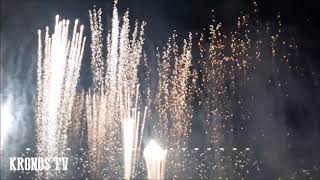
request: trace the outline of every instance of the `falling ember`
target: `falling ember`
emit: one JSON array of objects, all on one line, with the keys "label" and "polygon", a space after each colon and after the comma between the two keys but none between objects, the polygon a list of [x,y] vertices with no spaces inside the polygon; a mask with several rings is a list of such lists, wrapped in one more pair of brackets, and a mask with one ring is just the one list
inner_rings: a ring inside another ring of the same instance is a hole
[{"label": "falling ember", "polygon": [[181,149],[187,146],[187,142],[190,134],[191,134],[191,124],[193,111],[192,106],[193,95],[192,94],[195,89],[195,79],[197,78],[197,74],[191,71],[192,57],[192,35],[190,32],[189,38],[184,40],[183,46],[179,47],[176,41],[178,35],[174,34],[169,40],[161,55],[158,52],[157,57],[160,63],[161,62],[159,70],[159,80],[155,99],[153,99],[153,118],[158,120],[158,121],[154,129],[155,136],[159,137],[161,143],[166,145],[167,147],[176,149],[177,150],[174,155],[169,152],[167,159],[167,169],[171,170],[167,172],[169,177],[182,177],[183,171],[185,171],[186,165],[186,153]]},{"label": "falling ember", "polygon": [[36,108],[37,144],[38,156],[43,157],[53,157],[59,155],[64,155],[67,142],[67,133],[69,126],[71,115],[72,106],[76,91],[76,86],[78,81],[81,62],[84,49],[85,39],[83,36],[83,25],[80,26],[80,31],[78,31],[78,20],[75,20],[75,23],[71,40],[68,34],[69,30],[69,20],[59,20],[59,15],[57,15],[55,26],[52,36],[49,35],[49,29],[47,26],[44,41],[44,48],[43,45],[43,40],[41,34],[41,30],[38,30],[38,51],[37,74],[37,95]]},{"label": "falling ember", "polygon": [[148,173],[148,179],[152,180],[153,179],[157,179],[159,180],[164,179],[165,171],[165,165],[167,153],[167,151],[166,149],[164,150],[153,140],[152,139],[144,150],[144,156]]}]

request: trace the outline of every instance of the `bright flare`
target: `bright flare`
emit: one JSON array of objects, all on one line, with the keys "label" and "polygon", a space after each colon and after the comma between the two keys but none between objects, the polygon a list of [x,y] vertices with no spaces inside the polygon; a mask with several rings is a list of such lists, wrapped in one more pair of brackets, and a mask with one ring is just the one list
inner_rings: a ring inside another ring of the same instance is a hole
[{"label": "bright flare", "polygon": [[165,168],[165,164],[167,152],[166,148],[164,151],[154,140],[151,140],[147,146],[144,151],[144,156],[146,163],[148,174],[148,179],[164,179]]}]

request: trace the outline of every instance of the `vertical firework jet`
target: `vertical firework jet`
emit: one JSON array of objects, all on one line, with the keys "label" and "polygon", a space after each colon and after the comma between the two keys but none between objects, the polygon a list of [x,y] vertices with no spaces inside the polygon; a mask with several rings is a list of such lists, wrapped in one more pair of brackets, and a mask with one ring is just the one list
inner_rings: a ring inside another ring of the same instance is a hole
[{"label": "vertical firework jet", "polygon": [[69,28],[69,20],[65,20],[59,21],[59,17],[57,14],[56,18],[56,22],[53,34],[49,37],[49,29],[47,26],[44,41],[44,47],[42,46],[43,42],[41,35],[41,30],[38,30],[38,54],[37,77],[37,95],[36,110],[37,142],[38,157],[48,157],[61,156],[65,155],[65,150],[67,143],[67,133],[69,126],[73,101],[79,76],[79,72],[84,49],[85,39],[83,36],[83,26],[80,26],[80,31],[78,31],[78,21],[76,19],[71,40],[68,34]]},{"label": "vertical firework jet", "polygon": [[[201,78],[198,79],[198,75],[192,66],[194,59],[192,55],[192,36],[184,40],[182,48],[178,46],[176,33],[171,37],[162,52],[157,52],[159,80],[154,92],[150,92],[151,86],[147,90],[147,104],[149,108],[142,102],[141,85],[138,76],[138,64],[144,57],[147,80],[152,79],[148,60],[143,52],[145,23],[140,24],[136,22],[132,32],[127,11],[122,18],[119,14],[115,2],[111,27],[104,42],[102,20],[102,11],[94,9],[89,11],[91,35],[91,63],[93,84],[89,92],[83,92],[75,98],[75,91],[85,40],[82,36],[83,25],[78,33],[76,20],[71,42],[68,38],[68,31],[69,21],[56,19],[56,25],[53,36],[49,37],[49,31],[47,27],[43,49],[41,34],[39,30],[37,97],[37,143],[39,156],[55,156],[61,152],[64,156],[67,137],[67,131],[71,130],[72,134],[87,125],[90,171],[94,178],[119,178],[130,179],[135,176],[136,162],[139,158],[146,119],[147,108],[155,122],[152,136],[169,151],[163,150],[153,139],[144,150],[144,155],[149,179],[162,179],[167,178],[174,179],[183,178],[188,167],[187,160],[190,155],[184,150],[188,146],[194,107],[193,101],[194,93],[201,92],[200,102],[205,116],[205,131],[208,142],[207,146],[213,150],[209,157],[204,157],[204,161],[208,171],[202,171],[200,177],[205,178],[223,179],[237,177],[231,161],[233,157],[230,150],[236,140],[234,139],[239,130],[239,121],[251,117],[246,106],[250,101],[241,96],[240,91],[253,78],[257,63],[261,62],[263,56],[270,56],[272,60],[278,55],[275,47],[278,40],[278,32],[273,35],[266,33],[271,40],[266,42],[270,47],[270,51],[263,52],[262,41],[253,41],[253,37],[262,30],[249,27],[249,16],[245,15],[239,18],[236,30],[225,35],[221,32],[222,25],[214,20],[210,28],[210,37],[205,41],[202,35],[199,43],[201,59],[199,63]],[[196,81],[200,81],[202,85],[197,85]],[[85,119],[86,123],[79,120]],[[71,122],[74,126],[70,129]],[[84,133],[81,129],[82,137]]]},{"label": "vertical firework jet", "polygon": [[144,156],[148,173],[148,179],[152,180],[155,179],[159,180],[163,180],[165,176],[165,166],[166,162],[167,150],[163,150],[154,140],[150,140],[149,144],[147,146],[144,150]]},{"label": "vertical firework jet", "polygon": [[[95,172],[95,176],[101,177],[101,175],[112,177],[119,177],[122,170],[125,179],[130,179],[134,172],[135,162],[140,149],[142,137],[143,129],[145,122],[146,110],[141,111],[140,102],[138,75],[138,65],[142,57],[142,49],[144,42],[144,21],[140,26],[137,22],[131,35],[130,28],[129,14],[127,11],[120,22],[117,8],[115,3],[113,10],[112,27],[108,34],[106,39],[107,43],[106,47],[107,51],[104,58],[103,52],[102,23],[101,19],[102,11],[94,9],[89,11],[92,35],[92,41],[91,46],[92,54],[93,88],[86,97],[88,133],[88,141],[92,162],[91,167]],[[108,167],[106,171],[102,172],[103,167]]]},{"label": "vertical firework jet", "polygon": [[[142,140],[143,130],[145,122],[146,114],[143,115],[142,124],[140,121],[140,111],[137,111],[137,100],[139,99],[136,99],[136,105],[131,105],[129,103],[129,107],[133,106],[133,108],[125,110],[125,109],[121,110],[125,113],[122,119],[122,134],[123,140],[124,168],[124,179],[130,179],[132,175],[134,172],[135,166],[135,162],[140,152],[140,148]],[[139,97],[137,92],[136,97],[137,98]],[[138,92],[138,88],[140,87],[136,87]],[[146,113],[146,110],[143,112]],[[141,127],[140,129],[140,125],[141,123]]]},{"label": "vertical firework jet", "polygon": [[[192,107],[191,109],[192,96],[195,86],[196,73],[192,73],[191,67],[192,59],[192,37],[190,33],[189,38],[190,39],[184,40],[184,44],[181,51],[176,42],[177,35],[175,33],[169,40],[166,48],[164,48],[162,56],[158,52],[157,57],[160,65],[159,72],[159,82],[155,99],[153,101],[153,118],[158,119],[158,123],[155,126],[154,130],[155,137],[159,138],[160,142],[168,147],[169,151],[167,159],[168,164],[167,168],[170,169],[168,177],[178,178],[185,169],[186,153],[181,150],[187,146],[188,138],[191,132],[191,123],[193,112]],[[175,152],[171,154],[171,150]]]}]

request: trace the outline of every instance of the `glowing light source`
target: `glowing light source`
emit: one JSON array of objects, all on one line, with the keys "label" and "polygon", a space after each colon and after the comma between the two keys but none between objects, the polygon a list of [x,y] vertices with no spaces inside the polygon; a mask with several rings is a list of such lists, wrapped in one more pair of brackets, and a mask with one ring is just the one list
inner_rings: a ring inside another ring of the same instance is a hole
[{"label": "glowing light source", "polygon": [[157,142],[153,140],[151,140],[147,146],[144,151],[144,156],[146,163],[148,174],[148,179],[164,179],[165,167],[165,163],[166,159],[167,151],[166,149],[162,149],[158,143],[157,145]]}]

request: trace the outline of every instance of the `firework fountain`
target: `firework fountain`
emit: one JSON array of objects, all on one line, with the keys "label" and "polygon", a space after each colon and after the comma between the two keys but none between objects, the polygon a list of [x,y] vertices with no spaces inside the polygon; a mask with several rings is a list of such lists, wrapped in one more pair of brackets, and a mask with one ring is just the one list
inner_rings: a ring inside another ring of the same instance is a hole
[{"label": "firework fountain", "polygon": [[157,179],[161,180],[164,179],[165,171],[165,164],[166,160],[167,150],[163,150],[154,140],[150,140],[149,144],[147,146],[144,151],[144,156],[146,163],[148,174],[148,179]]},{"label": "firework fountain", "polygon": [[[198,71],[191,66],[193,61],[192,52],[192,35],[190,34],[188,39],[184,39],[182,49],[177,44],[177,35],[175,34],[170,38],[165,48],[156,54],[159,66],[157,70],[159,79],[153,98],[148,90],[147,100],[150,105],[150,117],[154,120],[152,136],[163,145],[168,148],[168,154],[165,159],[167,171],[162,177],[175,178],[183,178],[185,172],[188,167],[187,160],[189,155],[186,151],[191,131],[191,122],[193,118],[193,102],[195,94],[199,93],[201,98],[199,103],[204,106],[206,116],[205,129],[208,142],[207,146],[215,150],[211,156],[206,158],[211,167],[215,168],[202,177],[229,177],[232,172],[233,164],[229,161],[222,161],[223,158],[231,160],[230,148],[223,148],[233,146],[235,125],[234,118],[234,111],[232,104],[241,97],[236,93],[239,88],[245,86],[247,81],[252,79],[255,67],[261,60],[261,52],[260,42],[252,43],[248,16],[243,16],[238,19],[238,29],[234,32],[227,36],[220,31],[222,25],[214,20],[210,29],[209,46],[204,44],[203,34],[201,35],[199,44],[201,60],[196,62],[202,67],[202,78],[198,79]],[[140,150],[145,119],[146,109],[143,116],[139,115],[139,82],[137,76],[138,71],[137,67],[142,56],[143,34],[143,27],[138,37],[137,24],[130,39],[128,12],[123,16],[122,26],[115,5],[113,11],[112,28],[107,37],[107,52],[104,56],[103,49],[101,10],[90,11],[92,38],[91,48],[92,52],[93,88],[87,97],[89,134],[89,141],[92,157],[96,157],[91,167],[106,166],[113,170],[103,173],[110,177],[119,177],[121,173],[121,162],[119,157],[123,156],[124,172],[124,178],[129,179],[134,173],[135,161]],[[149,81],[151,76],[149,69],[148,62],[146,62],[146,76]],[[273,48],[276,40],[273,38],[271,43]],[[202,86],[198,88],[197,81],[201,82]],[[245,110],[245,102],[241,106]],[[151,167],[150,163],[147,167],[148,171]],[[118,138],[122,136],[122,141]],[[107,157],[106,161],[102,160]]]},{"label": "firework fountain", "polygon": [[[93,87],[86,98],[88,133],[88,141],[92,163],[91,167],[95,172],[95,176],[119,177],[122,171],[122,165],[123,163],[124,178],[129,180],[134,173],[135,162],[140,152],[147,107],[143,108],[140,105],[140,101],[138,76],[138,65],[142,57],[142,49],[144,42],[143,36],[145,23],[143,22],[140,26],[136,21],[134,31],[130,34],[130,24],[128,11],[124,15],[122,21],[120,21],[116,5],[116,2],[113,9],[112,27],[107,36],[107,52],[104,57],[103,49],[102,22],[101,17],[102,9],[89,11],[92,35],[92,41],[91,45],[92,55]],[[109,167],[106,171],[101,170],[104,167]]]},{"label": "firework fountain", "polygon": [[190,34],[188,39],[184,39],[184,44],[182,48],[178,47],[176,40],[177,36],[175,33],[167,42],[167,47],[163,49],[163,54],[157,53],[157,58],[159,63],[159,67],[158,71],[159,75],[159,80],[155,97],[151,103],[153,105],[152,112],[153,118],[159,120],[154,126],[154,136],[158,138],[160,142],[169,148],[167,159],[168,177],[177,178],[182,176],[181,172],[185,171],[186,165],[186,157],[187,153],[183,151],[188,145],[188,139],[191,132],[191,123],[193,112],[191,105],[193,98],[193,93],[195,86],[195,81],[197,77],[197,73],[191,71],[192,55],[192,35]]},{"label": "firework fountain", "polygon": [[[214,167],[203,177],[226,178],[231,178],[240,177],[245,173],[241,172],[235,173],[238,164],[232,161],[236,156],[232,155],[232,147],[243,140],[239,137],[245,137],[246,124],[254,119],[254,114],[249,110],[249,106],[255,101],[253,96],[246,98],[247,94],[243,93],[243,89],[249,88],[249,84],[257,80],[257,73],[260,69],[262,64],[264,69],[271,64],[271,73],[275,73],[274,68],[283,64],[287,68],[288,56],[285,51],[281,52],[281,45],[285,46],[285,42],[280,44],[279,38],[281,31],[281,23],[280,21],[275,31],[271,31],[269,26],[263,27],[261,22],[257,18],[257,4],[254,2],[254,14],[239,16],[235,30],[229,33],[224,33],[222,29],[222,24],[213,17],[212,25],[210,27],[210,34],[209,39],[203,40],[202,34],[199,43],[201,61],[199,61],[202,71],[201,100],[202,106],[206,115],[205,122],[205,131],[207,138],[209,147],[214,150],[207,159],[206,164]],[[246,161],[246,159],[236,161]],[[276,48],[280,49],[277,52]],[[213,161],[214,163],[209,165]]]},{"label": "firework fountain", "polygon": [[39,157],[56,157],[67,155],[65,150],[67,143],[67,133],[70,122],[72,105],[76,92],[76,87],[78,80],[83,51],[84,51],[85,37],[83,37],[83,26],[80,26],[80,31],[78,31],[78,20],[75,21],[71,40],[69,40],[69,20],[59,20],[59,16],[57,14],[55,27],[52,36],[49,36],[49,29],[47,26],[44,41],[44,48],[42,45],[43,40],[41,34],[41,30],[38,31],[38,57],[37,80],[36,124],[37,128],[37,149]]},{"label": "firework fountain", "polygon": [[[195,106],[202,107],[205,135],[208,149],[212,150],[207,157],[203,157],[203,164],[207,165],[207,170],[198,174],[200,178],[226,178],[241,177],[236,175],[231,149],[237,140],[235,136],[239,131],[239,122],[244,116],[249,120],[251,113],[246,111],[250,101],[241,96],[240,89],[245,87],[254,77],[258,63],[262,62],[262,56],[269,56],[273,59],[278,56],[275,48],[280,30],[271,36],[271,41],[267,41],[271,49],[263,54],[262,40],[252,40],[261,33],[262,29],[253,29],[259,26],[258,20],[252,29],[249,24],[249,16],[245,15],[240,17],[235,31],[225,35],[222,31],[222,25],[214,19],[209,31],[209,39],[205,39],[201,33],[199,44],[200,60],[193,57],[194,40],[191,32],[188,38],[184,39],[181,48],[177,42],[178,36],[174,33],[169,39],[167,45],[161,51],[157,49],[156,57],[157,61],[157,82],[152,82],[149,60],[144,52],[144,22],[139,24],[137,20],[131,29],[128,10],[121,18],[117,9],[117,2],[115,2],[112,15],[111,30],[107,32],[107,37],[103,36],[102,10],[95,8],[89,11],[91,36],[91,51],[92,89],[76,94],[76,88],[82,56],[84,49],[83,26],[78,30],[78,20],[76,20],[71,40],[69,40],[69,20],[59,21],[59,16],[56,17],[56,23],[53,34],[49,37],[49,28],[46,29],[43,49],[43,38],[39,29],[37,85],[37,98],[36,115],[38,156],[64,156],[68,153],[65,150],[69,136],[82,137],[88,146],[89,171],[92,178],[119,178],[130,179],[136,177],[136,169],[142,148],[148,179],[174,179],[185,178],[184,174],[191,165],[187,162],[193,157],[185,150],[189,148],[189,143]],[[144,131],[145,127],[151,127],[151,135],[154,139],[143,149]],[[142,86],[143,79],[139,79],[140,65],[143,59],[146,70],[145,74],[147,87]],[[195,98],[198,94],[200,100],[194,104]],[[151,83],[157,83],[155,88],[151,88]],[[267,27],[267,36],[271,35]],[[84,127],[88,128],[85,136]],[[242,114],[240,118],[235,114]],[[197,64],[199,69],[192,65]]]}]

